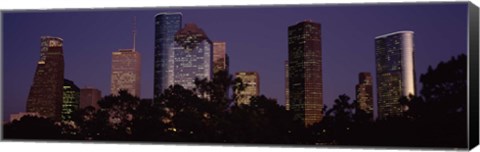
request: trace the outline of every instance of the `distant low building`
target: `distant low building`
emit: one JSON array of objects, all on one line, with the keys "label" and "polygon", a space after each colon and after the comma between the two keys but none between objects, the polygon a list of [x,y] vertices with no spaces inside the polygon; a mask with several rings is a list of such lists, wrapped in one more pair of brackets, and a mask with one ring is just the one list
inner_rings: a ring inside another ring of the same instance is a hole
[{"label": "distant low building", "polygon": [[238,97],[236,101],[237,104],[244,104],[249,105],[251,101],[250,100],[251,97],[258,96],[260,91],[260,80],[259,76],[257,72],[236,72],[235,75],[236,78],[240,78],[245,86],[244,90],[235,92],[236,96]]},{"label": "distant low building", "polygon": [[22,112],[15,114],[11,114],[10,117],[10,122],[16,121],[20,121],[21,118],[25,116],[31,116],[42,117],[39,113],[35,112]]},{"label": "distant low building", "polygon": [[99,109],[100,108],[97,102],[102,98],[101,93],[101,91],[95,88],[86,87],[88,88],[84,88],[80,89],[80,108],[82,109],[86,107],[91,106],[95,108],[95,109]]},{"label": "distant low building", "polygon": [[73,83],[75,82],[66,79],[64,80],[63,91],[63,95],[62,114],[62,120],[64,121],[71,120],[73,112],[74,112],[79,109],[80,95],[80,89]]},{"label": "distant low building", "polygon": [[356,86],[356,99],[359,105],[359,109],[372,116],[371,118],[373,121],[373,91],[372,78],[370,73],[368,72],[363,72],[359,73],[359,82]]}]

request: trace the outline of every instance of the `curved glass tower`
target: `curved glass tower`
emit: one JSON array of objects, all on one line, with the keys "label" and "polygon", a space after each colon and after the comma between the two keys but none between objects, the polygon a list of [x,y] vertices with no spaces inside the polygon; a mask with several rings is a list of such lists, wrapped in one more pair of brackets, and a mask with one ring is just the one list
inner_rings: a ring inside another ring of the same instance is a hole
[{"label": "curved glass tower", "polygon": [[176,32],[181,29],[182,25],[182,14],[178,12],[171,13],[163,12],[155,15],[155,34],[154,69],[154,99],[160,96],[164,89],[168,88],[168,79],[172,79],[173,65],[173,45]]},{"label": "curved glass tower", "polygon": [[375,37],[376,76],[377,82],[377,93],[378,115],[381,119],[393,116],[398,116],[402,114],[403,109],[398,100],[403,96],[415,95],[414,49],[413,35],[414,31],[399,31]]}]

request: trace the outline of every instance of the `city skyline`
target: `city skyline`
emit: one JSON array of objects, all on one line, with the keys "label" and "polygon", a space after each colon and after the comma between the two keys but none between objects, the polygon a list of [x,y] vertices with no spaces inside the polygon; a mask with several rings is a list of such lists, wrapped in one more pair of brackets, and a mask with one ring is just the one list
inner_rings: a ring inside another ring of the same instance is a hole
[{"label": "city skyline", "polygon": [[[441,15],[442,10],[449,9],[463,9],[466,5],[456,5],[444,6],[440,4],[431,6],[416,5],[411,9],[402,5],[396,6],[371,6],[367,5],[349,11],[351,16],[356,16],[355,12],[370,7],[371,11],[365,11],[370,15],[382,10],[394,16],[399,14],[392,10],[409,10],[415,12],[423,12],[413,20],[406,17],[402,19],[414,21],[411,23],[377,28],[358,23],[368,31],[353,30],[348,28],[343,30],[350,32],[346,35],[342,30],[338,33],[332,25],[343,21],[343,26],[349,27],[344,20],[328,20],[329,16],[336,15],[317,15],[322,13],[310,14],[313,12],[332,11],[336,13],[351,7],[345,6],[320,6],[316,9],[310,6],[305,9],[297,8],[301,13],[293,13],[283,8],[252,8],[254,13],[244,11],[246,8],[199,10],[188,9],[179,11],[174,9],[152,10],[139,10],[140,13],[132,13],[128,11],[72,12],[74,18],[63,24],[71,25],[62,30],[47,28],[38,32],[28,33],[26,38],[20,40],[24,43],[38,42],[38,37],[44,34],[58,36],[66,40],[64,50],[66,61],[65,75],[75,81],[80,86],[93,86],[105,92],[105,83],[110,82],[105,80],[104,71],[108,71],[108,65],[101,60],[107,60],[104,53],[112,53],[110,49],[98,49],[99,45],[114,46],[118,48],[126,48],[131,44],[128,36],[129,18],[134,15],[138,17],[138,26],[139,33],[145,32],[143,37],[139,37],[137,45],[143,54],[153,55],[153,15],[159,12],[166,11],[171,12],[175,11],[182,12],[185,21],[196,23],[214,40],[222,40],[229,44],[230,68],[230,73],[242,70],[257,71],[262,77],[261,93],[269,97],[276,98],[279,104],[284,105],[284,62],[287,58],[286,35],[288,26],[303,20],[308,19],[321,22],[324,27],[322,33],[324,47],[322,52],[325,56],[324,73],[325,91],[324,104],[330,105],[337,96],[345,93],[351,97],[355,96],[353,87],[356,83],[356,73],[363,71],[374,72],[373,60],[374,50],[372,39],[377,35],[405,29],[416,31],[416,43],[416,50],[427,49],[439,50],[439,54],[433,58],[427,58],[430,50],[416,51],[416,78],[420,74],[424,73],[429,65],[433,66],[438,62],[446,60],[461,53],[466,53],[466,20],[465,15],[467,11],[459,10],[455,11],[458,15],[446,15],[454,20],[465,21],[460,23],[453,22],[457,28],[440,24],[447,19],[439,18],[432,23],[415,24],[422,21],[420,17],[427,18]],[[9,82],[13,75],[21,75],[22,81],[27,81],[30,86],[33,72],[31,65],[38,56],[38,44],[34,46],[26,45],[19,48],[32,53],[15,52],[12,45],[17,44],[19,39],[11,34],[11,30],[5,30],[4,69],[6,83],[4,88],[12,88],[12,90],[5,90],[4,106],[5,110],[4,115],[21,112],[14,103],[22,104],[26,97],[19,95],[24,89],[25,84],[13,85]],[[231,19],[226,22],[231,24],[241,20],[246,16],[260,13],[254,19],[271,16],[276,13],[283,12],[287,15],[295,16],[278,21],[272,18],[273,22],[282,22],[275,24],[269,24],[262,22],[243,25],[241,32],[249,31],[257,27],[263,27],[261,31],[253,30],[257,33],[270,31],[264,25],[270,25],[276,32],[258,35],[260,41],[252,37],[252,33],[234,34],[227,32],[230,26],[213,26],[210,22],[201,21],[204,14],[216,14],[221,11],[230,12]],[[101,24],[97,27],[81,22],[88,31],[99,28],[108,31],[104,28],[116,29],[116,34],[109,33],[116,38],[116,42],[107,41],[93,45],[89,45],[91,52],[98,53],[98,58],[91,59],[107,65],[84,62],[89,58],[82,58],[81,54],[88,54],[87,48],[82,49],[81,45],[72,45],[81,40],[85,40],[82,33],[71,32],[74,24],[75,16],[82,17],[92,13],[100,13],[92,18],[83,18],[83,20],[95,19]],[[4,29],[23,29],[26,23],[35,21],[35,14],[18,14],[31,19],[26,21],[22,21],[23,17],[15,18],[15,14],[6,13],[4,19],[10,21],[5,23]],[[153,86],[153,74],[142,74],[142,98],[152,98]],[[363,48],[360,54],[368,54],[360,57],[369,62],[361,63],[353,59],[355,55],[347,56],[348,52],[358,52],[357,48],[352,48],[335,44],[352,43],[352,39],[358,41],[353,46],[362,46]],[[117,19],[123,20],[124,25],[108,26],[97,19],[114,14],[114,12],[121,12],[114,15],[112,20]],[[429,31],[425,26],[432,24],[445,26],[442,35],[449,34],[446,40],[439,38],[434,31]],[[142,63],[142,73],[148,73],[153,72],[153,57],[146,63]],[[52,13],[41,13],[37,15],[55,15],[61,19],[67,20],[68,15],[64,15]],[[19,62],[10,62],[19,55],[27,56]],[[99,66],[91,72],[85,70],[85,66],[92,68],[92,64]],[[354,64],[358,70],[342,70]],[[365,20],[378,20],[361,13]],[[41,23],[39,28],[56,22]],[[267,39],[281,40],[269,42],[262,41]],[[459,28],[465,28],[464,32],[457,32]],[[93,74],[92,78],[81,73]],[[236,39],[231,37],[227,35],[235,35]],[[423,7],[431,8],[425,11]],[[350,16],[349,20],[356,20]],[[222,37],[222,33],[229,34]],[[337,76],[344,76],[348,78],[341,78]],[[331,8],[340,8],[337,11]],[[349,50],[344,53],[340,50]],[[451,43],[438,43],[446,41]],[[12,24],[18,24],[12,28]],[[18,74],[18,68],[22,74]],[[139,15],[144,13],[149,15]],[[272,56],[272,52],[277,52]],[[79,69],[74,71],[69,69]]]}]

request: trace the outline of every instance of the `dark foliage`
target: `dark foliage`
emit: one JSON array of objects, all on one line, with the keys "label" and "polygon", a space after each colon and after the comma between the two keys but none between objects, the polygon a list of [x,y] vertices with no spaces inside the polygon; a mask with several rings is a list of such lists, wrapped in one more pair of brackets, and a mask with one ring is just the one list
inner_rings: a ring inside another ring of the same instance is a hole
[{"label": "dark foliage", "polygon": [[419,96],[402,97],[399,101],[403,106],[408,107],[401,117],[394,117],[387,119],[372,121],[372,116],[359,109],[357,101],[350,101],[350,97],[344,94],[338,97],[331,108],[324,107],[324,116],[321,122],[305,127],[302,122],[294,120],[294,114],[277,104],[276,100],[263,96],[252,97],[249,105],[239,104],[233,104],[237,98],[233,92],[241,91],[245,88],[245,84],[239,79],[235,79],[225,71],[217,72],[212,80],[200,79],[195,80],[196,87],[190,90],[178,85],[170,86],[159,98],[152,100],[141,100],[122,89],[117,95],[104,96],[98,103],[101,108],[97,110],[92,107],[86,107],[75,112],[71,121],[56,123],[48,119],[28,116],[24,117],[19,121],[15,121],[4,125],[5,139],[60,139],[83,140],[134,141],[187,142],[214,143],[287,144],[329,145],[380,146],[457,147],[466,147],[467,140],[466,99],[466,55],[461,55],[445,63],[441,62],[435,69],[429,67],[428,72],[421,75],[420,80],[423,86]]},{"label": "dark foliage", "polygon": [[18,121],[18,119],[10,123],[4,125],[4,138],[7,139],[62,139],[61,132],[61,127],[54,124],[52,120],[45,118],[27,115],[23,117]]}]

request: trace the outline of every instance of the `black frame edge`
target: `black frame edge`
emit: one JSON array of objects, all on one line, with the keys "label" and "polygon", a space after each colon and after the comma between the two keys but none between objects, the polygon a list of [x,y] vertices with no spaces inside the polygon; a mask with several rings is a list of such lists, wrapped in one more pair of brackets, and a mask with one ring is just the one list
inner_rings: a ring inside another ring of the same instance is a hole
[{"label": "black frame edge", "polygon": [[469,149],[473,149],[475,147],[479,144],[479,10],[477,6],[471,2],[469,2],[468,9],[469,20],[468,27],[468,38],[469,42],[468,43],[469,53],[468,58],[469,56],[469,81],[468,79],[469,87],[469,114],[468,145]]}]

